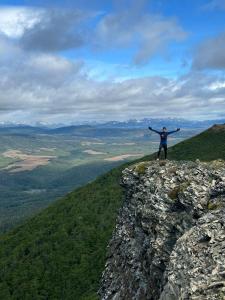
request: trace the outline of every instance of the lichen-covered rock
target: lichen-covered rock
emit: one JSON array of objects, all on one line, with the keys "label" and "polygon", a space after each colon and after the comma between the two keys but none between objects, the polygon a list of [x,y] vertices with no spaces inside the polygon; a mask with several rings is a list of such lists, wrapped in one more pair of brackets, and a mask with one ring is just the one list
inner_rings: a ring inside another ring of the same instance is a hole
[{"label": "lichen-covered rock", "polygon": [[116,228],[108,247],[108,257],[102,279],[99,293],[102,300],[133,300],[156,300],[202,299],[214,300],[225,299],[225,194],[225,164],[222,160],[210,163],[193,162],[158,161],[154,162],[144,162],[128,168],[123,171],[122,184],[125,188],[126,198],[118,218]]}]

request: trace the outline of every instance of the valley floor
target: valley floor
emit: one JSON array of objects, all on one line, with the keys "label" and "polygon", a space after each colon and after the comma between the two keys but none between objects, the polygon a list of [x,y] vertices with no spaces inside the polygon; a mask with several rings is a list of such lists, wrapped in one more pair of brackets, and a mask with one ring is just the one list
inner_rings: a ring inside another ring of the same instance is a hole
[{"label": "valley floor", "polygon": [[[0,133],[0,232],[4,232],[28,217],[41,210],[54,200],[64,195],[75,188],[85,184],[94,179],[99,175],[124,162],[132,160],[154,152],[158,146],[158,136],[154,135],[150,135],[149,131],[145,129],[133,129],[109,130],[97,131],[85,133],[82,129],[75,134],[25,133],[18,128],[17,131],[12,133]],[[196,133],[197,129],[185,130],[179,135],[172,137],[170,141],[172,145]]]}]

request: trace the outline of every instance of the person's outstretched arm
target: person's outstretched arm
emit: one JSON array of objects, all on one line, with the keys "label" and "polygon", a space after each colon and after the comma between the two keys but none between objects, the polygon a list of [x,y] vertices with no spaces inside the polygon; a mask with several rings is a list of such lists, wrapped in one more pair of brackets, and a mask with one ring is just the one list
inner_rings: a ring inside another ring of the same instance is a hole
[{"label": "person's outstretched arm", "polygon": [[148,127],[149,129],[150,130],[156,133],[160,134],[160,132],[156,130],[152,129],[152,127]]},{"label": "person's outstretched arm", "polygon": [[173,131],[167,132],[168,136],[170,134],[172,134],[176,132],[180,131],[180,128],[176,128],[178,129]]}]

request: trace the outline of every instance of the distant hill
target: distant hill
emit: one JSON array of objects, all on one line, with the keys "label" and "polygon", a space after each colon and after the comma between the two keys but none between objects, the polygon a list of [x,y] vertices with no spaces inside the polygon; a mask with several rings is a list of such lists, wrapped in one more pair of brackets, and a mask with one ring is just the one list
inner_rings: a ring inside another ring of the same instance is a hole
[{"label": "distant hill", "polygon": [[175,146],[171,147],[169,151],[169,155],[171,159],[188,160],[192,160],[198,158],[204,161],[208,161],[219,158],[225,159],[225,123],[220,125],[215,125],[205,131],[194,137],[177,144]]},{"label": "distant hill", "polygon": [[113,130],[122,128],[125,129],[131,129],[146,128],[150,125],[157,128],[161,128],[166,125],[169,128],[177,127],[186,128],[194,128],[205,129],[217,123],[221,123],[225,122],[225,119],[211,120],[198,121],[190,120],[179,118],[150,118],[138,119],[132,119],[125,121],[111,121],[102,123],[92,122],[85,124],[66,125],[60,124],[56,124],[48,125],[44,124],[39,124],[35,126],[20,124],[0,124],[0,134],[32,134],[36,133],[43,134],[70,134],[79,135],[86,132],[89,136],[94,131],[105,133],[107,133],[109,129]]},{"label": "distant hill", "polygon": [[[0,237],[0,299],[62,299],[91,300],[98,299],[96,292],[98,290],[101,273],[104,267],[107,243],[111,237],[118,211],[123,199],[123,191],[119,184],[121,172],[128,164],[124,164],[99,177],[93,182],[83,187],[78,189],[59,200],[20,226]],[[188,160],[198,159],[207,161],[220,158],[225,160],[225,125],[216,125],[201,134],[178,144],[169,149],[169,159]],[[139,161],[154,159],[156,154],[139,159]]]},{"label": "distant hill", "polygon": [[31,126],[27,125],[19,125],[17,126],[0,126],[0,134],[5,134],[9,135],[9,134],[13,135],[15,134],[19,135],[34,134],[38,134],[45,133],[49,130],[45,128]]}]

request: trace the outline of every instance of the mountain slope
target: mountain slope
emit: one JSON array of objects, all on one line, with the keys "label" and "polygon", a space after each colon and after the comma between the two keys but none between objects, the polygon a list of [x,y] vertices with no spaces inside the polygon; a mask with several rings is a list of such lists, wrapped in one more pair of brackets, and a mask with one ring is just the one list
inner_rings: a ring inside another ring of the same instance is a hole
[{"label": "mountain slope", "polygon": [[[43,211],[20,226],[0,237],[0,299],[80,299],[84,300],[98,299],[96,292],[99,286],[99,282],[105,261],[106,247],[114,229],[116,217],[123,198],[123,191],[119,184],[121,171],[129,164],[125,164],[101,176],[91,183],[74,191],[56,202]],[[169,150],[169,159],[198,159],[210,160],[220,158],[225,159],[225,126],[215,126],[193,138],[176,145]],[[146,160],[153,159],[155,154],[138,160]]]},{"label": "mountain slope", "polygon": [[194,137],[175,145],[169,149],[169,158],[174,159],[182,160],[186,159],[187,160],[191,160],[199,158],[199,159],[204,161],[208,161],[219,158],[224,159],[225,157],[225,124],[221,125],[215,125],[207,130],[201,133]]}]

